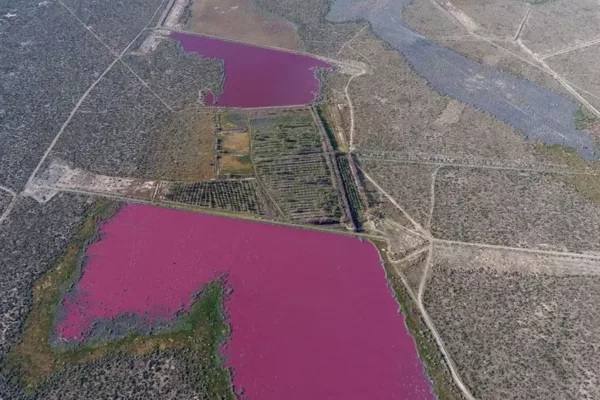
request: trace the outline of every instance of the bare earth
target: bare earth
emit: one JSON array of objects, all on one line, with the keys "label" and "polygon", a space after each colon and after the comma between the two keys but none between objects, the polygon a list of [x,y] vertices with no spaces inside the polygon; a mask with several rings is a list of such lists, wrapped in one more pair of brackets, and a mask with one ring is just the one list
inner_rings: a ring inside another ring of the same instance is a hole
[{"label": "bare earth", "polygon": [[263,45],[285,48],[294,50],[300,46],[293,26],[283,20],[278,20],[272,17],[262,14],[253,7],[252,0],[194,0],[191,9],[191,15],[188,24],[194,32],[240,40],[246,42]]}]

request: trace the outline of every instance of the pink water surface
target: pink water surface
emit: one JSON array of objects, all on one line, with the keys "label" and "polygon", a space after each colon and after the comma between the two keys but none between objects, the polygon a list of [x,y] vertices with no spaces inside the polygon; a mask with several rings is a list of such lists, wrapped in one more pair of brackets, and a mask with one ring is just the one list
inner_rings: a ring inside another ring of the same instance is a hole
[{"label": "pink water surface", "polygon": [[57,327],[58,337],[81,340],[93,321],[126,313],[144,315],[148,323],[190,307],[194,293],[217,275],[227,274],[227,282],[234,290],[225,303],[232,334],[222,351],[234,373],[233,381],[236,392],[243,388],[245,398],[251,400],[336,399],[345,400],[404,399],[417,400],[434,398],[420,362],[380,263],[379,255],[372,244],[350,237],[140,205],[126,205],[101,228],[101,240],[87,248],[88,260],[74,295],[65,308],[67,314]]},{"label": "pink water surface", "polygon": [[320,89],[319,81],[316,76],[316,67],[331,68],[329,64],[316,58],[284,51],[269,49],[201,36],[178,33],[172,33],[170,37],[179,41],[187,52],[194,52],[206,57],[224,60],[225,72],[225,78],[223,92],[216,100],[216,106],[225,107],[244,107],[244,108],[309,104],[314,100]]}]

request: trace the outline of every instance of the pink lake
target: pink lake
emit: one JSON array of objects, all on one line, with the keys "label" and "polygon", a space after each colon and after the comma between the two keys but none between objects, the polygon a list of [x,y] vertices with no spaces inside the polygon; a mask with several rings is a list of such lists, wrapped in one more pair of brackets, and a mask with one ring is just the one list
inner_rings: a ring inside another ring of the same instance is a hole
[{"label": "pink lake", "polygon": [[[332,68],[329,64],[316,58],[290,52],[270,49],[207,37],[180,33],[172,33],[171,37],[181,43],[185,51],[197,53],[205,57],[224,60],[225,76],[222,94],[216,98],[215,106],[224,107],[241,107],[246,108],[311,104],[320,90],[320,84],[315,72],[317,68]],[[207,104],[210,105],[215,98],[210,92],[207,96]]]},{"label": "pink lake", "polygon": [[236,393],[243,389],[244,399],[252,400],[335,399],[345,400],[398,399],[434,399],[413,341],[407,331],[402,314],[389,286],[376,249],[371,243],[350,237],[141,205],[125,205],[110,221],[102,224],[100,240],[87,248],[87,263],[72,295],[65,298],[64,317],[56,327],[59,338],[81,341],[94,322],[125,314],[142,316],[147,323],[174,316],[178,311],[189,309],[195,294],[208,282],[227,273],[227,282],[234,290],[224,303],[232,333],[222,350],[227,366],[233,369],[233,382]]}]

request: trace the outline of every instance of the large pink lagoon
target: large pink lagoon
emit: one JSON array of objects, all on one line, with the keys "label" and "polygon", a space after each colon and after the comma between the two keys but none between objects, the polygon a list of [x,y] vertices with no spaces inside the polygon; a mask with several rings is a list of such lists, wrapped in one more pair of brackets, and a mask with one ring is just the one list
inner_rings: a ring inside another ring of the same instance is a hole
[{"label": "large pink lagoon", "polygon": [[372,244],[349,237],[140,205],[126,205],[101,228],[101,239],[87,249],[88,260],[73,295],[65,299],[65,317],[57,327],[57,335],[65,339],[82,340],[93,322],[125,314],[141,315],[148,324],[189,308],[197,291],[216,277],[227,273],[227,282],[234,290],[225,303],[232,334],[222,351],[234,373],[233,383],[237,392],[243,388],[245,398],[252,400],[309,399],[407,399],[416,400],[433,398],[412,338],[407,333],[403,317],[389,287],[376,250]]},{"label": "large pink lagoon", "polygon": [[[187,52],[194,52],[206,57],[224,60],[225,76],[223,92],[218,98],[215,105],[222,107],[242,107],[246,108],[259,107],[299,105],[310,104],[321,89],[316,74],[316,68],[332,68],[329,64],[316,58],[284,51],[269,49],[201,36],[178,33],[172,33],[170,37],[179,41]],[[212,102],[212,96],[208,96],[208,103]]]}]

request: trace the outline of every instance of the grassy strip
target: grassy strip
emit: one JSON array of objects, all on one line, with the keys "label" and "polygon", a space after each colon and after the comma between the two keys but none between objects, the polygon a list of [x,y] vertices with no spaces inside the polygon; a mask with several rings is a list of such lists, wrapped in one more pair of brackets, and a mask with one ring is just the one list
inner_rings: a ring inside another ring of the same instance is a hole
[{"label": "grassy strip", "polygon": [[232,130],[236,130],[245,131],[247,128],[247,114],[243,111],[224,111],[218,114],[220,129],[224,131]]},{"label": "grassy strip", "polygon": [[86,247],[98,234],[98,223],[112,217],[117,209],[117,204],[107,200],[99,200],[84,222],[62,258],[58,260],[55,267],[40,278],[34,285],[33,305],[20,340],[11,350],[3,366],[4,372],[23,385],[26,392],[33,395],[43,379],[51,374],[58,372],[69,364],[90,362],[109,354],[122,353],[140,355],[159,350],[184,348],[193,352],[198,364],[197,384],[199,389],[210,398],[235,399],[231,384],[229,371],[222,368],[222,360],[218,352],[219,346],[229,334],[229,329],[224,320],[223,311],[223,282],[214,282],[206,286],[188,314],[183,317],[178,331],[150,336],[144,336],[134,333],[120,340],[82,345],[67,349],[52,348],[49,341],[53,330],[58,308],[62,295],[79,277],[79,268]]},{"label": "grassy strip", "polygon": [[[551,161],[565,165],[574,170],[578,170],[583,171],[588,170],[591,172],[600,173],[600,163],[595,163],[589,162],[579,157],[574,149],[569,148],[556,145],[550,146],[544,145],[540,145],[535,148],[547,155]],[[600,176],[596,175],[576,174],[556,174],[557,178],[574,187],[580,194],[596,203],[600,205]]]},{"label": "grassy strip", "polygon": [[331,125],[328,120],[326,113],[325,105],[319,105],[315,107],[318,115],[321,120],[324,127],[333,149],[338,150],[339,148],[336,136]]},{"label": "grassy strip", "polygon": [[220,175],[230,175],[237,176],[248,177],[254,176],[254,167],[251,159],[249,155],[245,155],[239,156],[226,154],[217,156],[220,168]]},{"label": "grassy strip", "polygon": [[598,121],[597,117],[590,111],[584,106],[580,105],[577,111],[575,118],[575,128],[579,130],[584,130],[589,128]]},{"label": "grassy strip", "polygon": [[459,390],[454,383],[451,374],[434,338],[422,318],[419,309],[408,293],[400,278],[396,273],[392,264],[388,262],[387,258],[383,256],[387,247],[387,243],[380,241],[373,241],[382,256],[387,277],[389,282],[400,305],[409,332],[414,339],[419,356],[424,365],[426,373],[432,382],[434,391],[439,400],[455,400],[464,398]]},{"label": "grassy strip", "polygon": [[361,199],[360,194],[350,168],[349,161],[346,154],[338,154],[336,158],[342,181],[345,190],[348,198],[353,220],[358,231],[362,230],[363,216],[363,205]]}]

